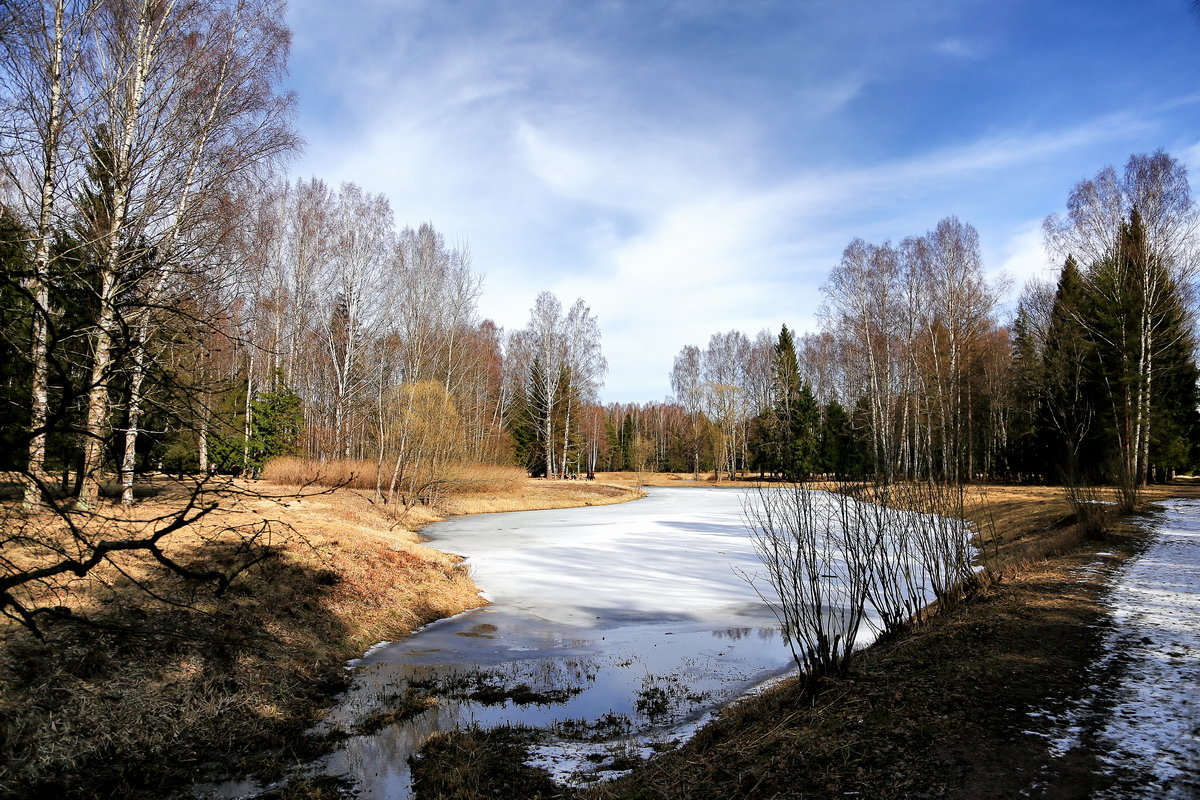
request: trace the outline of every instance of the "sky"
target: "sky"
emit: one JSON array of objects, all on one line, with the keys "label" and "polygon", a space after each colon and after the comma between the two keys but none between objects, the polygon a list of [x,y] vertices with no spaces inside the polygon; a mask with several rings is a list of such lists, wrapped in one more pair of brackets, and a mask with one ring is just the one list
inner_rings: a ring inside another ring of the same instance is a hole
[{"label": "sky", "polygon": [[979,230],[985,269],[1010,306],[1026,280],[1056,277],[1042,247],[1041,221],[1064,207],[1072,186],[1110,164],[1120,169],[1131,154],[1164,149],[1200,175],[1200,14],[1185,0],[538,0],[291,0],[288,15],[294,38],[288,86],[299,96],[297,126],[308,144],[290,166],[293,176],[351,183],[388,196],[400,227],[430,222],[453,245],[467,245],[483,282],[479,313],[511,331],[525,327],[538,292],[553,291],[565,308],[581,297],[599,321],[609,370],[601,396],[604,403],[666,400],[673,358],[685,344],[704,346],[714,332],[817,331],[824,282],[853,238],[880,243],[926,233],[951,214]]}]

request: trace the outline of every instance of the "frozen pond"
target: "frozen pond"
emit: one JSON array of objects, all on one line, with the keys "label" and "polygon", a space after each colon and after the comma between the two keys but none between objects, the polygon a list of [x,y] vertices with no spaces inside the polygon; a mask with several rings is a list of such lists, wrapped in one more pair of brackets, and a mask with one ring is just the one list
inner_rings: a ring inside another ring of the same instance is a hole
[{"label": "frozen pond", "polygon": [[[409,795],[409,758],[432,733],[476,723],[484,727],[513,722],[547,729],[546,741],[535,749],[538,763],[565,780],[582,780],[614,769],[614,761],[678,742],[719,705],[792,668],[791,653],[779,634],[777,621],[740,574],[761,571],[741,517],[746,490],[704,488],[652,489],[647,499],[610,506],[462,517],[426,529],[434,547],[466,556],[474,578],[493,605],[433,624],[404,641],[377,646],[354,665],[354,684],[325,724],[352,734],[323,767],[326,772],[351,778],[363,798],[401,798]],[[359,733],[373,716],[399,707],[404,697],[425,696],[434,694],[438,704],[373,732]]]},{"label": "frozen pond", "polygon": [[[647,498],[619,505],[462,517],[427,528],[433,546],[465,556],[476,581],[493,605],[432,624],[403,641],[378,645],[352,664],[353,683],[317,730],[345,734],[337,751],[310,769],[351,780],[360,798],[410,798],[409,760],[432,734],[472,726],[525,725],[539,730],[530,763],[548,769],[560,782],[584,782],[618,774],[632,762],[687,739],[720,705],[794,669],[790,648],[780,635],[778,621],[746,578],[764,572],[744,523],[743,505],[756,489],[652,488]],[[927,528],[922,515],[887,511],[888,532]],[[222,797],[246,796],[258,788],[248,784],[228,784],[215,790]],[[873,637],[862,629],[860,645]]]}]

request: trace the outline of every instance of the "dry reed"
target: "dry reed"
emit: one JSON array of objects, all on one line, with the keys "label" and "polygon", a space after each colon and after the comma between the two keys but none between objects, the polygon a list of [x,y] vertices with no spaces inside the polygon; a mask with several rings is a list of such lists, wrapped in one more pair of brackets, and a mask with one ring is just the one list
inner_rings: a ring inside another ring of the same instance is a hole
[{"label": "dry reed", "polygon": [[[386,490],[391,478],[392,466],[388,463],[380,470],[378,463],[370,460],[348,459],[319,461],[290,457],[281,457],[270,460],[264,469],[263,477],[273,483],[289,486],[310,486],[343,487],[373,491],[379,488]],[[510,492],[520,488],[527,477],[523,469],[510,465],[474,463],[454,463],[441,468],[438,480],[448,494],[457,495]]]}]

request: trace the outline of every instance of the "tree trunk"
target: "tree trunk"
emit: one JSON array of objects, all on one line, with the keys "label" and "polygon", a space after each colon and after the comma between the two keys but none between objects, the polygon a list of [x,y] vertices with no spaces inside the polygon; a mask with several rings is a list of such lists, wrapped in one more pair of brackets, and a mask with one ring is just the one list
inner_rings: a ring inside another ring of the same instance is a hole
[{"label": "tree trunk", "polygon": [[33,303],[31,331],[31,407],[27,472],[24,500],[26,506],[37,505],[41,499],[40,483],[44,475],[49,386],[48,382],[49,262],[54,193],[60,135],[63,121],[62,96],[63,92],[64,2],[57,0],[54,9],[54,27],[50,50],[49,93],[46,124],[42,146],[41,180],[33,273],[29,287]]},{"label": "tree trunk", "polygon": [[208,453],[208,438],[209,420],[206,406],[202,405],[197,434],[198,443],[197,445],[198,465],[201,476],[207,476],[209,472]]},{"label": "tree trunk", "polygon": [[253,427],[253,373],[254,361],[252,356],[248,361],[247,368],[244,409],[242,471],[244,478],[248,475],[250,468],[250,444]]},{"label": "tree trunk", "polygon": [[109,381],[112,371],[112,349],[115,339],[117,285],[122,265],[122,235],[126,230],[132,185],[130,160],[136,138],[140,113],[154,48],[151,42],[151,16],[144,7],[137,28],[128,78],[117,78],[127,81],[116,120],[120,125],[119,138],[110,156],[112,160],[111,218],[100,244],[103,256],[100,278],[96,332],[93,338],[93,360],[87,406],[81,486],[76,503],[85,508],[92,506],[98,496],[103,442],[109,415]]},{"label": "tree trunk", "polygon": [[[92,343],[92,366],[87,401],[80,483],[76,504],[81,509],[93,508],[99,494],[104,441],[109,415],[109,382],[113,366],[112,348],[114,340],[113,329],[116,316],[114,301],[116,282],[116,263],[110,263],[102,274],[99,296],[99,313]],[[117,253],[113,250],[111,261],[115,262]]]},{"label": "tree trunk", "polygon": [[132,505],[134,498],[133,484],[136,461],[136,446],[140,423],[141,409],[141,391],[145,375],[145,363],[146,353],[142,338],[134,343],[133,362],[130,376],[129,399],[127,414],[127,425],[124,436],[124,448],[120,474],[122,488],[121,505]]}]

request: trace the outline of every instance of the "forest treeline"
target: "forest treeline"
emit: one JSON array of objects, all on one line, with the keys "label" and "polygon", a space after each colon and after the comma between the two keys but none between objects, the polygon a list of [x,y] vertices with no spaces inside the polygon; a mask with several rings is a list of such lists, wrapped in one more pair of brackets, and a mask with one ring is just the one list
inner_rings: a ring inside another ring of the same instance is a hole
[{"label": "forest treeline", "polygon": [[466,244],[449,242],[430,224],[400,228],[386,198],[355,185],[289,178],[282,167],[299,144],[291,122],[294,99],[280,89],[289,43],[279,0],[225,0],[200,5],[57,0],[6,4],[0,20],[4,78],[0,211],[0,431],[0,467],[24,476],[27,502],[57,491],[88,507],[104,487],[132,503],[135,477],[145,470],[255,473],[276,454],[358,464],[385,501],[426,500],[450,465],[516,462],[538,477],[626,469],[804,478],[823,474],[1117,483],[1129,489],[1196,464],[1198,435],[1193,297],[1197,215],[1183,165],[1164,152],[1132,156],[1122,173],[1108,167],[1069,192],[1066,215],[1046,219],[1046,244],[1062,267],[1058,282],[1027,285],[1011,320],[1000,319],[999,288],[986,282],[976,229],[952,216],[899,243],[852,241],[828,275],[818,331],[725,332],[680,350],[670,374],[671,397],[660,403],[599,405],[605,371],[600,322],[582,299],[567,308],[548,291],[535,298],[526,328],[505,332],[479,313],[481,282]]},{"label": "forest treeline", "polygon": [[256,473],[271,456],[289,454],[317,461],[350,460],[373,472],[377,492],[389,500],[420,500],[448,464],[512,461],[515,446],[537,453],[542,472],[562,473],[579,458],[572,450],[605,371],[596,319],[581,300],[565,311],[550,293],[536,298],[528,329],[506,334],[478,313],[480,283],[466,244],[448,244],[432,225],[399,229],[386,198],[349,183],[333,188],[318,178],[291,180],[282,168],[300,144],[292,125],[294,98],[280,90],[290,39],[279,0],[224,0],[201,4],[54,0],[5,4],[0,14],[3,83],[0,215],[0,395],[0,468],[23,476],[27,503],[67,493],[77,508],[90,508],[103,490],[133,502],[135,476],[144,471]]},{"label": "forest treeline", "polygon": [[793,477],[826,474],[935,479],[956,482],[987,478],[1089,485],[1108,481],[1122,488],[1124,502],[1135,503],[1137,487],[1197,466],[1199,437],[1194,299],[1197,215],[1184,166],[1163,151],[1130,157],[1122,173],[1108,166],[1070,191],[1066,216],[1051,215],[1043,224],[1047,249],[1062,263],[1056,282],[1031,281],[1023,290],[1011,321],[1000,319],[999,289],[985,280],[977,233],[972,226],[949,216],[928,233],[893,243],[850,242],[822,289],[821,330],[795,338],[790,330],[760,332],[753,341],[739,331],[714,334],[705,348],[684,346],[670,375],[676,400],[672,406],[612,407],[622,452],[609,462],[631,466],[643,446],[653,467],[732,474],[738,469]]}]

